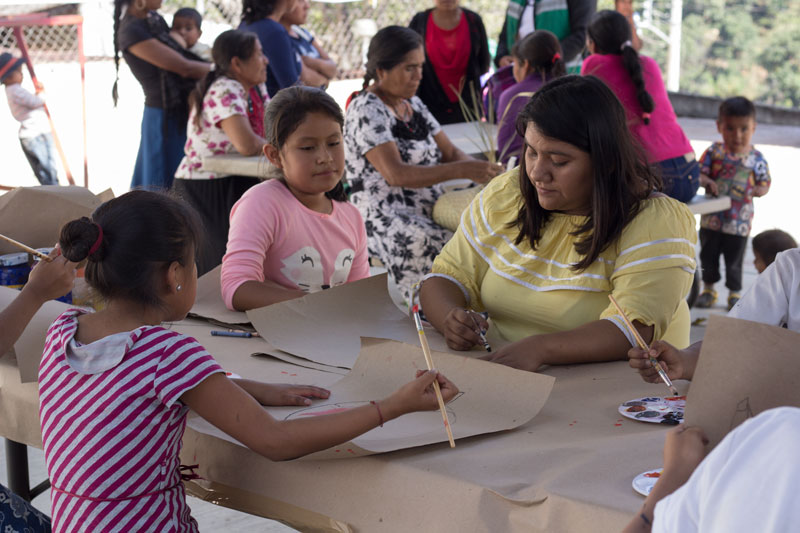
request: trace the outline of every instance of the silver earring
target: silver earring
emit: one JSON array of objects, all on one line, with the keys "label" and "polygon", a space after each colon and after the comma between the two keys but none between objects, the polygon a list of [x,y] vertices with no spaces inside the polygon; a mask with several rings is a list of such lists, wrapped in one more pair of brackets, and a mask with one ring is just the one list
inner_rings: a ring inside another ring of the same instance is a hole
[{"label": "silver earring", "polygon": [[176,287],[176,291],[181,291],[182,287],[182,285],[178,284]]}]

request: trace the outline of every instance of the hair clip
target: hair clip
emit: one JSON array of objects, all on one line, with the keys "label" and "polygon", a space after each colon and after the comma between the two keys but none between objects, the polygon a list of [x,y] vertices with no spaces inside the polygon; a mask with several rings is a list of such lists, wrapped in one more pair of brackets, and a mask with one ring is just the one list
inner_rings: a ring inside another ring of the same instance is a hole
[{"label": "hair clip", "polygon": [[632,43],[631,40],[626,40],[621,44],[620,49],[622,52],[627,47],[632,47]]},{"label": "hair clip", "polygon": [[557,52],[553,55],[551,62],[554,63],[558,60],[561,59],[561,54]]}]

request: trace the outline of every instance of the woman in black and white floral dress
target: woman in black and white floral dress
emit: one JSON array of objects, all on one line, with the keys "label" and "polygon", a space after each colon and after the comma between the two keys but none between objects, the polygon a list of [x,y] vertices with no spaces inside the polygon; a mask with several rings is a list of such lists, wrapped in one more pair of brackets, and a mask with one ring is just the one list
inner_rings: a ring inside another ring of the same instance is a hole
[{"label": "woman in black and white floral dress", "polygon": [[381,30],[373,37],[368,51],[364,90],[353,98],[347,109],[344,134],[347,178],[352,188],[351,200],[365,220],[370,254],[380,259],[406,299],[410,301],[412,285],[430,270],[433,260],[452,235],[450,231],[436,224],[432,218],[433,205],[442,192],[440,182],[463,177],[483,184],[502,171],[501,166],[471,158],[453,145],[430,112],[415,94],[421,79],[425,56],[421,37],[414,31],[400,26],[390,26]]}]

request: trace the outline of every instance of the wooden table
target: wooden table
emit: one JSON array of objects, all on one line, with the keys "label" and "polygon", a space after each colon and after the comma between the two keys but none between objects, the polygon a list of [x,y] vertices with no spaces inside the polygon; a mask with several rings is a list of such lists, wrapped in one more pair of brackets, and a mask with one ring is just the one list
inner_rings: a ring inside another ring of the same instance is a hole
[{"label": "wooden table", "polygon": [[731,204],[731,200],[729,196],[714,197],[710,197],[699,194],[698,193],[687,205],[694,215],[702,215],[726,210],[730,208]]},{"label": "wooden table", "polygon": [[[203,165],[202,170],[215,173],[246,176],[268,178],[273,167],[264,155],[252,156],[243,156],[236,154],[213,156],[203,158]],[[477,130],[478,124],[496,139],[496,125],[484,123],[457,123],[443,126],[442,128],[456,147],[469,154],[478,154],[482,152]]]}]

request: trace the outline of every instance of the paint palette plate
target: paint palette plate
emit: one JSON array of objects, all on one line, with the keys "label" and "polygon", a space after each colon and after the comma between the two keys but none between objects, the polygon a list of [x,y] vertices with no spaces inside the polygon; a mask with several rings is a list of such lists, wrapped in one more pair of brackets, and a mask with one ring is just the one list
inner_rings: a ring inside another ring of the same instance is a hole
[{"label": "paint palette plate", "polygon": [[646,471],[638,475],[633,479],[632,484],[633,489],[638,493],[644,496],[648,496],[654,486],[660,477],[660,476],[664,468],[658,468],[660,469]]},{"label": "paint palette plate", "polygon": [[686,396],[672,396],[670,397],[648,397],[631,400],[620,405],[618,409],[619,413],[628,418],[644,422],[655,423],[670,425],[676,425],[683,422],[685,404],[686,400]]},{"label": "paint palette plate", "polygon": [[239,375],[235,373],[227,371],[225,371],[226,378],[227,377],[231,379],[241,379],[243,378]]}]

